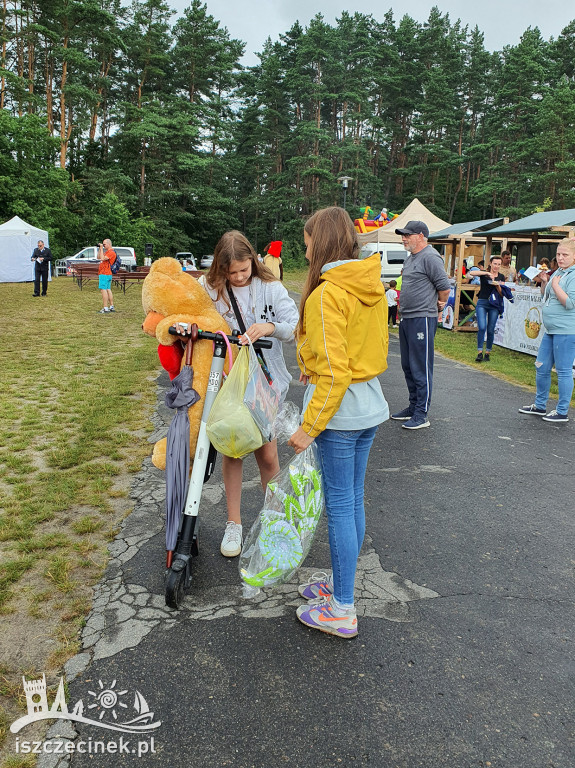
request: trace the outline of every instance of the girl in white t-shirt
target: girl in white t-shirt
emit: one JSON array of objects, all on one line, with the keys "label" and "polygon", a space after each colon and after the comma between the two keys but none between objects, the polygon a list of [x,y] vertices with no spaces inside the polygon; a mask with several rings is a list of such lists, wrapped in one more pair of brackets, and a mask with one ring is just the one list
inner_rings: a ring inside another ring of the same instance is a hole
[{"label": "girl in white t-shirt", "polygon": [[[228,284],[233,292],[248,336],[252,342],[263,337],[270,337],[273,347],[265,352],[265,358],[273,380],[281,389],[282,401],[287,393],[291,377],[287,369],[283,355],[282,342],[292,342],[299,317],[298,309],[283,285],[266,266],[259,262],[255,251],[245,236],[240,231],[231,231],[224,234],[216,246],[213,261],[208,273],[199,280],[210,296],[216,309],[227,321],[231,328],[239,329],[241,324],[236,317],[228,293]],[[221,546],[221,554],[230,557],[240,555],[242,543],[241,502],[243,460],[222,456],[222,468],[227,504],[228,520]],[[262,486],[265,491],[268,482],[279,470],[277,441],[273,440],[253,452],[259,467]]]}]

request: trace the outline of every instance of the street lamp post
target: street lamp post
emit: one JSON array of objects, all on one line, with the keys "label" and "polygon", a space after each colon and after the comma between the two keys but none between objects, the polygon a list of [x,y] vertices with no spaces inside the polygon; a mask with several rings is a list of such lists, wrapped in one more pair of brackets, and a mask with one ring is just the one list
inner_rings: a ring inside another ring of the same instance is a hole
[{"label": "street lamp post", "polygon": [[353,180],[353,177],[345,176],[345,175],[338,178],[337,181],[341,183],[343,188],[343,194],[344,196],[343,203],[344,211],[346,208],[346,197],[348,185],[349,181]]}]

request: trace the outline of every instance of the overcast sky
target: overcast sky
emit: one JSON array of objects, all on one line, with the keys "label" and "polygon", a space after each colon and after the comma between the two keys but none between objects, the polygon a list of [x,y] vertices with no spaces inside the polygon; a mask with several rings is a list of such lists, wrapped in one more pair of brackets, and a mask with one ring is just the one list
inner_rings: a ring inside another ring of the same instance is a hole
[{"label": "overcast sky", "polygon": [[[557,37],[561,31],[575,16],[575,6],[563,0],[485,0],[480,3],[458,0],[446,0],[431,2],[424,0],[406,0],[394,6],[389,2],[369,2],[354,0],[256,0],[207,0],[208,12],[227,27],[232,37],[240,39],[246,43],[246,53],[242,63],[248,65],[257,63],[255,52],[261,50],[263,42],[269,35],[273,41],[289,29],[297,19],[304,27],[315,14],[322,13],[326,22],[333,23],[343,9],[351,13],[357,11],[372,15],[377,19],[382,19],[389,7],[393,9],[396,22],[406,13],[421,23],[426,20],[432,7],[436,4],[442,13],[449,13],[452,22],[459,18],[471,28],[476,25],[485,33],[485,45],[490,50],[501,50],[505,44],[515,45],[526,28],[538,26],[544,38]],[[190,4],[190,0],[168,0],[171,7],[179,13]]]}]

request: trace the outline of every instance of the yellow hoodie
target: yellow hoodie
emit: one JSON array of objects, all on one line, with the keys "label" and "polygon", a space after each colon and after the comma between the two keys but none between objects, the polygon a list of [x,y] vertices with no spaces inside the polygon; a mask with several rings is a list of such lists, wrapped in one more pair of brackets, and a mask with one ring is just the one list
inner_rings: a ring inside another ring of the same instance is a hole
[{"label": "yellow hoodie", "polygon": [[387,303],[380,275],[381,264],[378,253],[364,260],[351,260],[339,262],[322,273],[320,285],[308,296],[304,311],[304,334],[299,338],[297,350],[299,368],[317,386],[304,414],[302,427],[312,438],[321,433],[337,411],[350,384],[368,381],[382,373],[387,367],[388,338]]}]

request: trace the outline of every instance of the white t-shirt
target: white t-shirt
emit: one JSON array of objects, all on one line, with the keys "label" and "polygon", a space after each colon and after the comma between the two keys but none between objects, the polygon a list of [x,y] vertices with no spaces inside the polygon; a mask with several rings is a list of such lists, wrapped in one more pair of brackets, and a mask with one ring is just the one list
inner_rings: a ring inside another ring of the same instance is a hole
[{"label": "white t-shirt", "polygon": [[389,307],[397,306],[398,293],[395,289],[389,288],[386,293],[387,302]]},{"label": "white t-shirt", "polygon": [[255,307],[253,297],[253,292],[250,285],[239,287],[232,287],[232,290],[237,301],[245,324],[246,329],[256,322],[255,313]]}]

